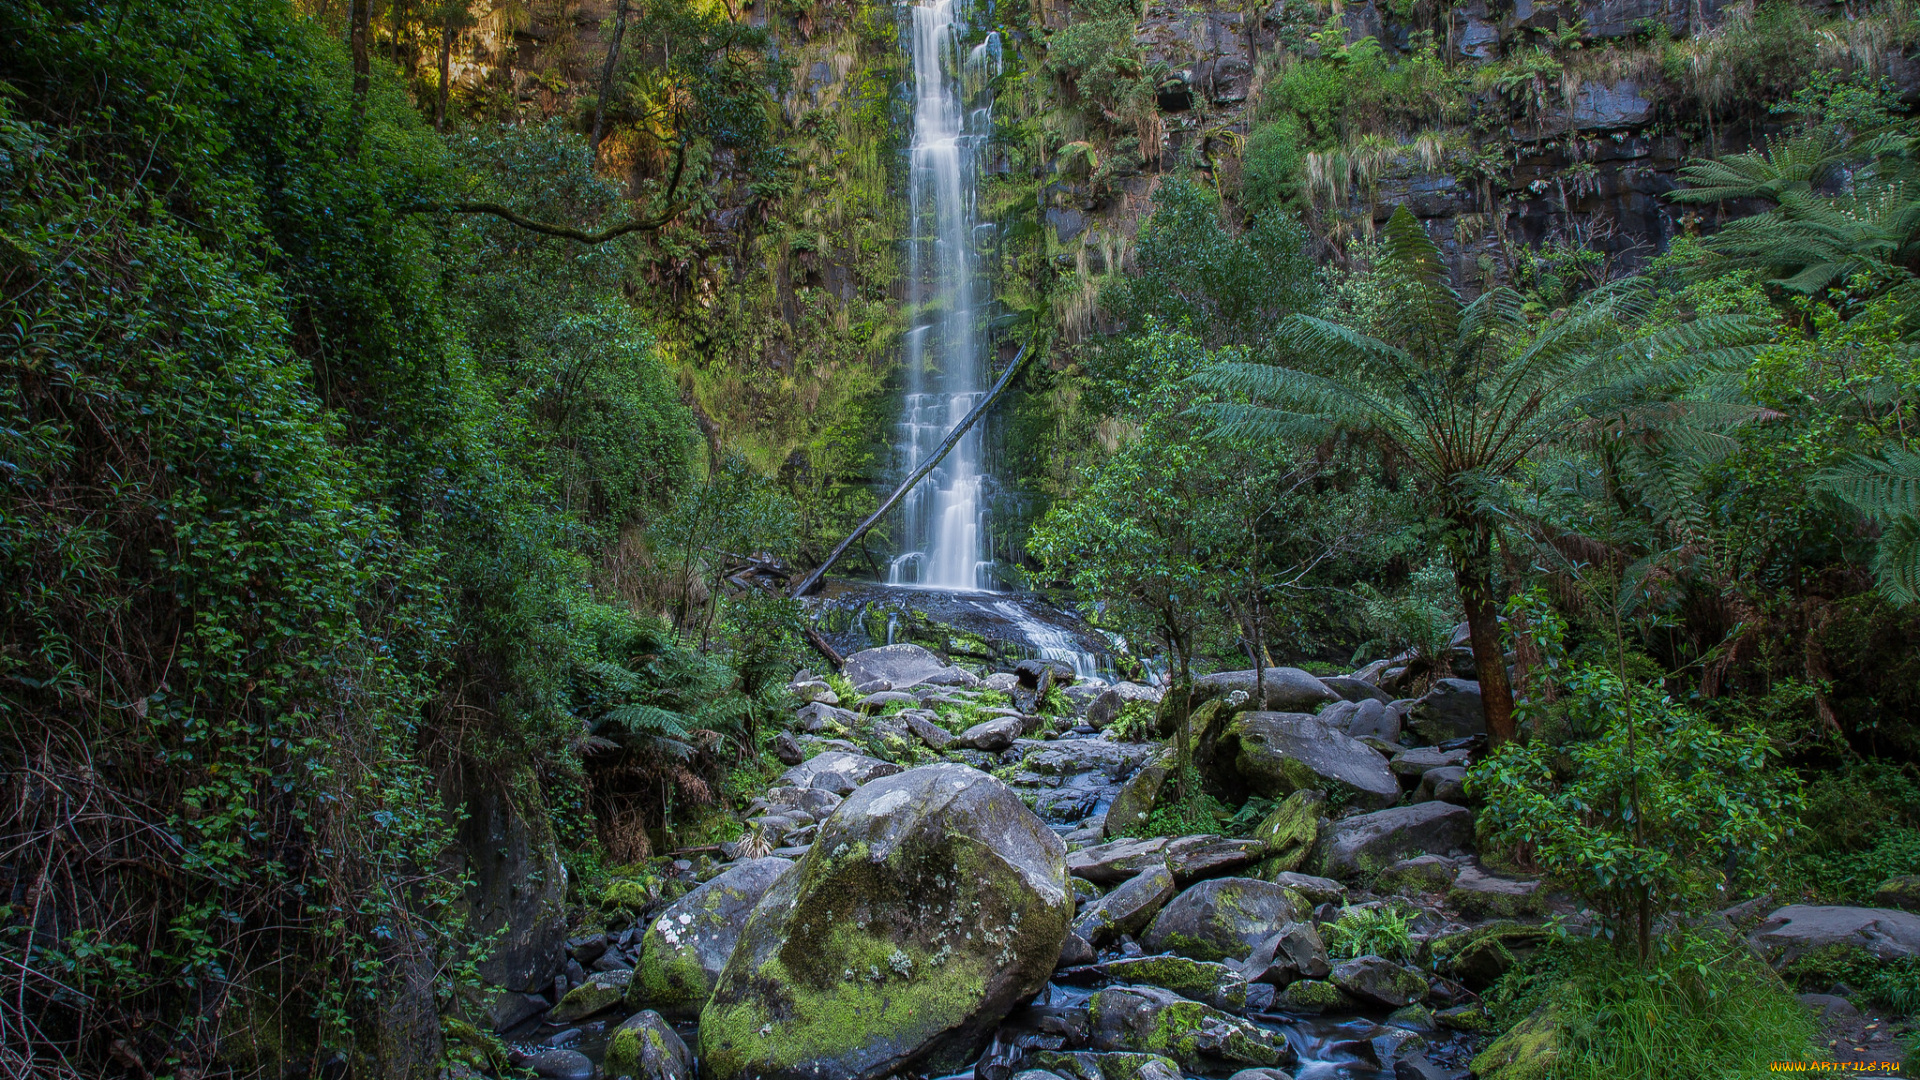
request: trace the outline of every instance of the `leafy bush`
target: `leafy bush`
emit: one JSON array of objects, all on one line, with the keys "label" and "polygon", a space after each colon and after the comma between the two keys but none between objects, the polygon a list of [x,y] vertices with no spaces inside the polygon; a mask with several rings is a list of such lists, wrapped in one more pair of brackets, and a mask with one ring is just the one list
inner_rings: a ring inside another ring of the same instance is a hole
[{"label": "leafy bush", "polygon": [[1156,724],[1157,704],[1149,701],[1133,700],[1124,704],[1115,720],[1110,723],[1106,730],[1110,737],[1123,742],[1149,742],[1157,736]]},{"label": "leafy bush", "polygon": [[1725,895],[1726,874],[1754,866],[1772,847],[1793,837],[1799,800],[1795,780],[1771,764],[1775,751],[1757,729],[1720,730],[1652,687],[1636,684],[1624,687],[1612,672],[1582,665],[1569,678],[1568,714],[1581,719],[1593,738],[1564,747],[1509,744],[1471,770],[1467,790],[1485,801],[1477,821],[1486,843],[1519,850],[1606,916],[1624,946],[1624,930],[1637,922],[1643,958],[1654,918],[1670,911],[1689,910]]}]

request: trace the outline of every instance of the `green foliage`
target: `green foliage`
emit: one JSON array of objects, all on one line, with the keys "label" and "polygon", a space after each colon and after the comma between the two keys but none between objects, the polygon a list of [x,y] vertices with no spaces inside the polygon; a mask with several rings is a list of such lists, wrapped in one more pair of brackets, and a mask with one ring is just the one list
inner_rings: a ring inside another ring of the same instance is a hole
[{"label": "green foliage", "polygon": [[1156,87],[1165,74],[1164,65],[1149,65],[1134,38],[1138,7],[1132,0],[1075,0],[1067,26],[1048,40],[1045,68],[1068,86],[1087,118],[1145,139],[1148,127],[1156,121]]},{"label": "green foliage", "polygon": [[1450,120],[1463,113],[1464,99],[1460,76],[1450,70],[1440,55],[1440,46],[1431,33],[1418,34],[1409,55],[1389,54],[1372,36],[1347,44],[1345,28],[1336,14],[1314,38],[1321,48],[1317,58],[1296,58],[1266,89],[1263,113],[1280,116],[1281,130],[1300,152],[1330,150],[1365,133]]},{"label": "green foliage", "polygon": [[1381,904],[1368,907],[1344,906],[1335,921],[1323,925],[1322,932],[1330,956],[1344,958],[1372,955],[1399,961],[1411,960],[1418,950],[1411,936],[1412,912],[1393,904]]},{"label": "green foliage", "polygon": [[1441,664],[1461,617],[1454,577],[1444,558],[1433,558],[1410,574],[1406,586],[1390,594],[1362,581],[1355,587],[1363,598],[1362,623],[1372,635],[1352,657],[1355,664],[1408,652],[1429,668]]},{"label": "green foliage", "polygon": [[1562,748],[1511,744],[1475,766],[1468,776],[1468,790],[1485,801],[1477,822],[1486,843],[1512,848],[1523,844],[1544,870],[1607,917],[1616,936],[1637,920],[1644,942],[1652,917],[1672,911],[1692,912],[1723,898],[1727,875],[1754,868],[1777,847],[1793,839],[1799,799],[1793,779],[1772,764],[1774,752],[1761,731],[1722,731],[1652,687],[1636,684],[1623,688],[1614,673],[1586,665],[1572,672],[1564,708],[1577,733],[1593,737]]},{"label": "green foliage", "polygon": [[1553,1018],[1558,1044],[1553,1076],[1580,1080],[1605,1080],[1625,1076],[1675,1080],[1702,1076],[1756,1078],[1769,1074],[1771,1062],[1822,1059],[1815,1042],[1816,1027],[1809,1012],[1741,941],[1720,938],[1670,935],[1662,938],[1652,961],[1642,967],[1594,939],[1555,938],[1530,962],[1505,976],[1485,998],[1499,1019],[1508,1026],[1542,1008]]},{"label": "green foliage", "polygon": [[1157,704],[1153,702],[1141,700],[1130,700],[1123,705],[1118,715],[1106,728],[1107,736],[1115,740],[1134,743],[1150,741],[1157,736],[1156,723]]}]

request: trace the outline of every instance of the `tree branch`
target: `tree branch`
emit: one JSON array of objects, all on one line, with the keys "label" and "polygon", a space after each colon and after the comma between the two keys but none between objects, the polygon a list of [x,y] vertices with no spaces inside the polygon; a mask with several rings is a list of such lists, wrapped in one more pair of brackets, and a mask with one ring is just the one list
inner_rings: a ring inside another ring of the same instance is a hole
[{"label": "tree branch", "polygon": [[672,220],[684,208],[676,205],[657,217],[638,219],[593,232],[528,218],[501,204],[483,201],[461,201],[444,204],[418,207],[415,212],[437,211],[467,214],[484,214],[494,216],[526,230],[590,245],[596,245],[631,233],[656,231]]}]

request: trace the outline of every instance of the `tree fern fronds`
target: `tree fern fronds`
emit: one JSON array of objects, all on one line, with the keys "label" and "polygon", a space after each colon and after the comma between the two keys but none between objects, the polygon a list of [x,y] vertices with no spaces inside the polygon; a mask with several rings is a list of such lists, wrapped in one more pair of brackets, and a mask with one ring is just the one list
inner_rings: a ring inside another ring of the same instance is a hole
[{"label": "tree fern fronds", "polygon": [[1870,516],[1884,520],[1902,516],[1920,516],[1920,453],[1890,446],[1881,461],[1858,454],[1818,474],[1815,480],[1842,499]]},{"label": "tree fern fronds", "polygon": [[1670,194],[1674,201],[1700,203],[1737,199],[1764,199],[1775,202],[1788,193],[1808,191],[1825,179],[1849,156],[1858,156],[1859,151],[1850,151],[1848,139],[1829,129],[1816,129],[1791,136],[1770,137],[1762,150],[1717,159],[1692,162],[1681,170],[1680,176],[1687,187]]},{"label": "tree fern fronds", "polygon": [[1883,591],[1897,603],[1906,604],[1920,603],[1920,518],[1910,516],[1897,519],[1887,529],[1880,539],[1875,567],[1877,577]]},{"label": "tree fern fronds", "polygon": [[1338,428],[1323,417],[1254,405],[1231,403],[1209,403],[1195,406],[1188,411],[1197,419],[1210,422],[1213,435],[1224,439],[1281,440],[1311,443],[1322,441],[1336,432]]},{"label": "tree fern fronds", "polygon": [[676,740],[684,740],[692,736],[685,724],[689,719],[681,714],[653,706],[637,704],[625,704],[609,708],[602,716],[602,721],[616,724],[631,732],[664,736]]}]

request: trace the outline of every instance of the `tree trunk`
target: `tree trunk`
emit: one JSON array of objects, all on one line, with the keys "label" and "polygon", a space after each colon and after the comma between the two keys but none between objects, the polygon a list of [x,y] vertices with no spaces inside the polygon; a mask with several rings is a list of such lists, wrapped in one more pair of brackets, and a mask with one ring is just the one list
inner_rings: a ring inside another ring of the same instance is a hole
[{"label": "tree trunk", "polygon": [[439,81],[434,125],[436,132],[443,131],[447,112],[449,91],[450,50],[454,32],[450,17],[441,27],[441,36],[438,57],[438,69]]},{"label": "tree trunk", "polygon": [[354,113],[357,122],[364,122],[366,108],[365,103],[370,83],[369,42],[372,0],[353,0],[351,19],[350,46],[354,76],[352,84],[354,99]]},{"label": "tree trunk", "polygon": [[1467,619],[1490,745],[1494,750],[1513,739],[1516,734],[1512,691],[1507,676],[1501,641],[1497,606],[1493,584],[1490,536],[1483,524],[1473,523],[1465,526],[1467,533],[1456,556],[1456,583]]},{"label": "tree trunk", "polygon": [[1176,800],[1183,803],[1189,798],[1188,777],[1192,758],[1191,735],[1191,686],[1190,666],[1186,650],[1177,635],[1169,634],[1168,639],[1176,654],[1177,682],[1176,690],[1180,694],[1176,727]]},{"label": "tree trunk", "polygon": [[602,74],[594,116],[590,142],[594,163],[598,163],[600,145],[603,137],[603,121],[605,108],[616,69],[629,8],[627,0],[619,0],[616,11],[615,25]]}]

